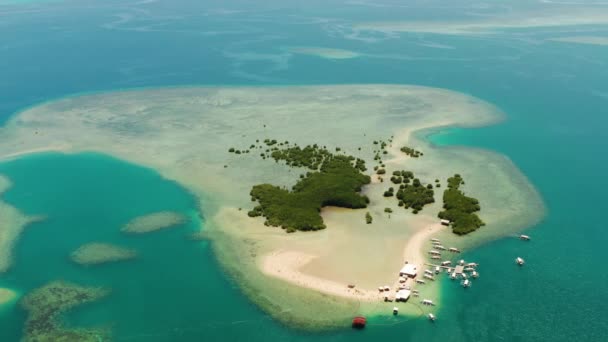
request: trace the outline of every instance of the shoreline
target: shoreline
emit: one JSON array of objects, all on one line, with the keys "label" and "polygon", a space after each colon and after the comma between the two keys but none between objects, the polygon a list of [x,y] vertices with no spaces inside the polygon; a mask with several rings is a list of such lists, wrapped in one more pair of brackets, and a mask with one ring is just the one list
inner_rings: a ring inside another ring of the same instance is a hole
[{"label": "shoreline", "polygon": [[[449,240],[463,242],[446,231],[426,229],[439,220],[435,217],[442,204],[435,203],[416,216],[402,209],[388,217],[382,212],[386,206],[397,207],[395,202],[381,196],[388,183],[375,183],[365,187],[363,192],[375,199],[368,209],[374,215],[374,224],[366,225],[363,219],[364,210],[324,209],[322,215],[329,228],[319,232],[286,234],[280,229],[263,226],[263,220],[247,218],[246,209],[252,205],[248,194],[252,185],[265,182],[288,186],[295,180],[292,170],[246,156],[236,157],[225,153],[230,146],[247,146],[256,138],[274,137],[304,144],[318,142],[340,147],[369,161],[372,157],[371,140],[395,135],[386,166],[413,170],[425,180],[442,179],[463,169],[470,191],[478,192],[496,183],[520,196],[499,196],[492,192],[484,193],[482,215],[489,214],[491,224],[497,223],[491,217],[507,208],[507,219],[516,214],[522,219],[504,231],[484,228],[488,232],[470,237],[479,243],[520,230],[538,214],[530,212],[540,201],[523,175],[522,184],[512,184],[512,175],[519,177],[518,169],[491,151],[470,154],[471,149],[463,148],[454,150],[431,146],[429,142],[416,136],[417,132],[438,127],[476,127],[498,123],[505,117],[494,106],[470,96],[447,90],[425,87],[374,84],[329,86],[165,88],[90,95],[52,102],[21,112],[0,129],[0,160],[42,150],[42,146],[63,146],[62,153],[99,152],[156,170],[164,178],[176,182],[195,195],[206,218],[204,231],[211,237],[214,254],[222,268],[236,279],[235,283],[258,305],[280,321],[309,328],[330,327],[352,316],[353,311],[363,314],[383,313],[387,305],[370,301],[361,304],[342,286],[352,281],[362,290],[394,282],[404,259],[426,260],[421,252],[427,237],[436,234]],[[400,154],[399,143],[429,151],[420,162]],[[26,145],[13,143],[30,134],[37,126],[45,133],[28,140]],[[330,294],[292,284],[298,281],[319,284]],[[440,293],[436,283],[425,285],[425,291],[436,298]],[[287,256],[282,264],[264,257],[282,250],[278,256]],[[361,255],[366,256],[359,267],[354,267],[350,261]],[[292,277],[292,282],[285,282],[278,274],[285,272]],[[488,176],[483,173],[489,163],[496,166]],[[313,307],[322,308],[323,315],[313,316]],[[363,296],[379,297],[376,289]],[[263,269],[269,262],[271,276]],[[331,113],[334,120],[327,120],[325,112]],[[357,146],[366,147],[357,153]]]}]

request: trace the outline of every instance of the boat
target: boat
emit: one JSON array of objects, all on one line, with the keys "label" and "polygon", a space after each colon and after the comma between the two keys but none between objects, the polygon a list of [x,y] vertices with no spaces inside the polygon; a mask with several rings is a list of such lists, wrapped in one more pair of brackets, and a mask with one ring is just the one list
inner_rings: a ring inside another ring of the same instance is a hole
[{"label": "boat", "polygon": [[475,269],[471,267],[466,267],[462,270],[466,272],[471,272],[475,271]]},{"label": "boat", "polygon": [[431,259],[437,260],[441,259],[441,256],[437,255],[433,255],[432,257],[431,255]]},{"label": "boat", "polygon": [[478,278],[479,276],[478,272],[474,271],[473,271],[471,275],[473,278]]},{"label": "boat", "polygon": [[457,276],[455,272],[452,272],[450,275],[450,279],[454,280],[454,278],[455,280]]},{"label": "boat", "polygon": [[432,275],[434,274],[431,270],[427,269],[424,271],[425,274]]},{"label": "boat", "polygon": [[435,274],[439,274],[441,272],[441,268],[438,266],[436,266],[434,270],[435,272]]},{"label": "boat", "polygon": [[424,305],[434,306],[432,305],[434,305],[433,301],[428,299],[424,299],[420,302]]},{"label": "boat", "polygon": [[442,245],[435,245],[434,248],[438,250],[446,250],[446,248]]},{"label": "boat", "polygon": [[523,234],[519,236],[519,239],[525,241],[530,241],[530,237],[527,235],[523,235]]},{"label": "boat", "polygon": [[362,316],[357,316],[353,318],[352,323],[352,327],[357,329],[361,329],[365,327],[366,323],[366,318]]},{"label": "boat", "polygon": [[397,315],[399,310],[398,307],[394,307],[393,310],[393,315]]},{"label": "boat", "polygon": [[436,318],[434,314],[430,313],[428,315],[428,319],[432,322],[434,322]]},{"label": "boat", "polygon": [[421,279],[416,279],[416,281],[415,279],[416,283],[421,284],[425,284],[425,281]]},{"label": "boat", "polygon": [[458,263],[460,264],[458,265],[464,266],[465,262],[465,261],[461,259]]},{"label": "boat", "polygon": [[434,242],[439,242],[440,240],[436,238],[431,238],[431,241]]},{"label": "boat", "polygon": [[432,280],[433,281],[435,280],[433,276],[431,275],[425,274],[424,277],[426,279]]},{"label": "boat", "polygon": [[523,258],[519,257],[517,257],[515,261],[516,261],[517,264],[521,266],[524,265],[525,262]]},{"label": "boat", "polygon": [[474,268],[480,266],[476,263],[472,262],[473,263],[468,263],[464,266],[468,267],[472,267]]},{"label": "boat", "polygon": [[448,260],[446,261],[441,262],[441,266],[449,266],[451,265],[451,261]]},{"label": "boat", "polygon": [[448,250],[449,252],[460,253],[460,250],[459,249],[454,247],[452,247],[448,248]]},{"label": "boat", "polygon": [[470,280],[466,279],[461,282],[463,283],[461,283],[464,288],[466,288],[470,287],[471,283]]},{"label": "boat", "polygon": [[430,250],[428,253],[432,255],[440,255],[441,253],[440,251],[436,250]]}]

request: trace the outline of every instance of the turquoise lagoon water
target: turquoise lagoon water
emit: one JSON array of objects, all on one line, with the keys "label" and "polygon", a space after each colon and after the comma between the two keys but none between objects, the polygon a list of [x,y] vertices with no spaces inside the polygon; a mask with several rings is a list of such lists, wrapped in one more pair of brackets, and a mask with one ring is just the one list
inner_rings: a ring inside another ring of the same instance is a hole
[{"label": "turquoise lagoon water", "polygon": [[[4,195],[5,200],[28,214],[48,214],[48,220],[30,226],[17,247],[15,268],[0,278],[0,284],[26,291],[51,279],[62,278],[86,284],[104,284],[115,290],[109,298],[71,313],[69,322],[80,326],[111,324],[116,340],[155,341],[272,341],[361,341],[381,339],[419,341],[605,341],[608,335],[607,275],[602,264],[608,260],[605,193],[608,170],[607,147],[608,47],[549,42],[544,39],[571,33],[606,34],[608,29],[602,26],[512,31],[490,36],[467,37],[404,33],[390,36],[369,32],[354,32],[349,25],[359,20],[464,18],[472,9],[484,15],[509,11],[495,2],[420,2],[379,1],[389,7],[355,5],[337,1],[290,4],[285,2],[189,1],[124,2],[90,0],[0,7],[0,114],[5,121],[14,112],[46,100],[82,92],[105,91],[125,88],[190,85],[258,85],[369,83],[416,84],[457,90],[487,100],[507,114],[506,121],[496,126],[472,129],[450,129],[429,138],[438,145],[467,145],[499,151],[513,160],[536,186],[546,202],[547,214],[541,222],[527,231],[534,239],[528,245],[514,239],[497,240],[463,256],[482,263],[482,277],[467,291],[446,281],[444,302],[434,326],[420,318],[393,325],[373,325],[361,333],[346,329],[322,333],[308,333],[283,327],[252,306],[216,265],[208,244],[189,242],[184,237],[191,225],[138,238],[125,238],[116,232],[124,221],[151,210],[172,209],[195,215],[193,198],[174,184],[161,179],[154,172],[97,155],[41,155],[1,164],[0,171],[13,180],[15,186]],[[141,257],[134,261],[83,270],[69,263],[65,255],[81,243],[102,239],[140,249]],[[350,49],[367,55],[360,58],[336,61],[286,53],[284,47],[308,45]],[[18,340],[24,315],[17,307],[0,315],[0,341]],[[513,257],[520,255],[528,261],[524,268],[513,267]],[[553,6],[513,0],[509,6]],[[446,47],[442,49],[429,47],[429,43]]]}]

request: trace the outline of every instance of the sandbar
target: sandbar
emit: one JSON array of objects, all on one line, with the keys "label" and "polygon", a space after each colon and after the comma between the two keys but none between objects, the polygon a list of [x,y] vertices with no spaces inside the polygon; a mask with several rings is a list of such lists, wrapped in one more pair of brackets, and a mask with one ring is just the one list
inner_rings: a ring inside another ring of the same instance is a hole
[{"label": "sandbar", "polygon": [[175,227],[186,222],[186,218],[182,214],[168,211],[164,211],[138,217],[127,223],[121,230],[123,233],[132,234],[143,234]]},{"label": "sandbar", "polygon": [[78,264],[86,266],[92,265],[96,265],[113,262],[128,260],[135,258],[138,255],[136,251],[118,246],[104,243],[89,243],[80,247],[71,254],[70,257],[72,261]]},{"label": "sandbar", "polygon": [[608,46],[608,37],[602,36],[569,36],[567,37],[560,37],[548,39],[548,40],[552,41],[568,43],[584,44],[589,45],[593,45]]},{"label": "sandbar", "polygon": [[337,59],[335,60],[344,59],[349,59],[356,58],[361,56],[361,54],[353,51],[341,49],[318,47],[290,47],[286,49],[290,52],[300,54],[315,56],[328,59]]},{"label": "sandbar", "polygon": [[[447,244],[465,249],[518,232],[538,221],[544,214],[544,205],[535,188],[507,157],[490,151],[463,147],[435,147],[425,138],[435,130],[450,127],[475,127],[499,123],[505,115],[491,104],[471,96],[443,89],[413,86],[372,84],[366,85],[260,87],[194,87],[113,92],[65,98],[30,108],[12,117],[0,131],[0,158],[49,146],[70,147],[59,151],[71,153],[96,151],[157,170],[163,177],[177,182],[200,199],[200,209],[206,218],[204,230],[220,264],[248,297],[273,316],[287,324],[313,329],[343,326],[356,314],[390,314],[393,304],[373,300],[379,285],[394,285],[404,261],[422,263],[430,236],[441,238]],[[372,141],[392,137],[385,160],[387,173],[401,169],[412,170],[426,183],[459,173],[467,180],[465,190],[482,202],[481,218],[488,224],[469,236],[460,237],[437,225],[441,201],[428,205],[417,215],[398,207],[395,201],[382,196],[388,184],[376,180],[362,190],[372,201],[368,208],[356,210],[327,207],[320,212],[327,229],[311,233],[286,234],[282,229],[264,226],[264,218],[249,218],[246,212],[253,207],[249,193],[253,185],[265,183],[291,187],[304,169],[291,169],[261,158],[258,152],[242,155],[227,152],[230,147],[246,148],[259,139],[270,138],[304,145],[317,143],[371,161],[374,155]],[[440,301],[439,281],[419,287],[422,296]],[[421,315],[421,309],[412,301],[399,304],[404,315]],[[409,158],[399,150],[403,145],[424,151],[424,158]],[[365,214],[369,210],[374,222],[366,225]],[[390,216],[383,211],[387,206],[394,210]],[[33,135],[32,130],[43,130],[45,134]]]},{"label": "sandbar", "polygon": [[454,35],[473,35],[499,33],[508,30],[575,26],[590,25],[604,25],[608,23],[608,10],[603,7],[596,8],[589,6],[581,8],[562,8],[546,9],[542,11],[515,11],[511,13],[485,17],[473,17],[467,20],[449,21],[392,21],[364,22],[356,24],[352,27],[357,30],[363,30],[385,32],[412,32]]}]

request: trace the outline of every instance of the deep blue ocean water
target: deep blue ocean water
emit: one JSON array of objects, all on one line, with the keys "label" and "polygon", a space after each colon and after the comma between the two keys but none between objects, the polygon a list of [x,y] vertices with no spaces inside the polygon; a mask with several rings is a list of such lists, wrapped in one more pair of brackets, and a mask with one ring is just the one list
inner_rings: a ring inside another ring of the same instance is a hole
[{"label": "deep blue ocean water", "polygon": [[[87,325],[114,322],[115,339],[143,341],[240,340],[350,341],[386,338],[414,341],[604,341],[608,335],[607,275],[602,266],[608,255],[605,217],[608,207],[602,195],[608,184],[607,134],[608,116],[608,47],[551,42],[544,39],[579,31],[605,35],[608,29],[602,26],[527,30],[473,37],[403,33],[391,36],[350,30],[352,22],[364,20],[427,19],[464,18],[469,12],[500,13],[508,10],[489,1],[482,8],[479,2],[377,2],[391,7],[366,6],[340,1],[283,2],[276,1],[86,1],[61,1],[0,6],[0,117],[6,121],[13,113],[43,101],[79,93],[141,87],[192,85],[255,85],[373,83],[417,84],[461,91],[493,103],[508,115],[501,125],[476,129],[453,129],[431,137],[436,144],[479,146],[507,154],[538,189],[547,205],[547,217],[527,231],[535,239],[528,245],[513,239],[497,240],[464,256],[481,262],[484,268],[505,270],[499,275],[482,277],[469,292],[446,285],[446,298],[436,325],[420,319],[389,327],[369,327],[365,332],[341,331],[309,334],[282,327],[252,305],[219,270],[207,245],[184,240],[185,227],[139,239],[125,239],[115,232],[120,221],[150,210],[169,207],[188,212],[194,209],[191,196],[151,171],[96,155],[64,157],[45,155],[2,164],[0,170],[15,182],[3,199],[27,213],[48,215],[50,220],[32,225],[18,245],[15,269],[0,278],[0,283],[27,289],[41,284],[55,270],[61,270],[61,276],[87,283],[105,283],[116,290],[108,300],[77,311],[69,317],[71,323]],[[111,238],[142,249],[142,257],[134,262],[105,266],[94,272],[79,272],[61,256],[65,251],[89,239]],[[287,53],[285,47],[306,45],[340,48],[368,54],[360,58],[338,61]],[[16,311],[1,316],[0,341],[17,340],[24,315]],[[529,261],[524,269],[505,267],[517,254]],[[131,281],[134,266],[145,286]],[[516,1],[509,5],[532,7],[545,5]],[[429,43],[446,45],[447,49],[427,47]],[[154,296],[161,291],[177,297]],[[125,310],[124,301],[134,303]],[[158,248],[172,254],[156,253]]]}]

